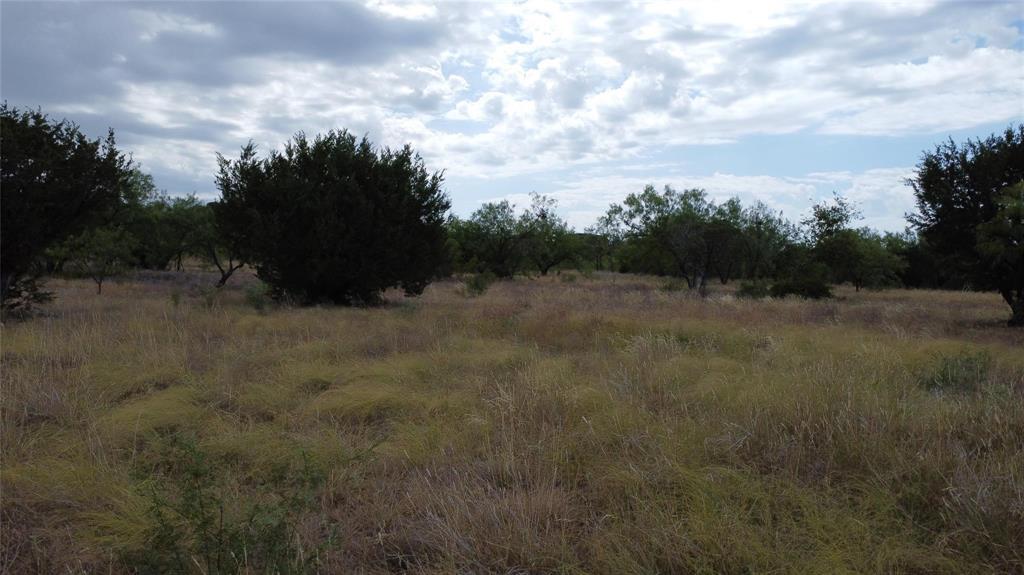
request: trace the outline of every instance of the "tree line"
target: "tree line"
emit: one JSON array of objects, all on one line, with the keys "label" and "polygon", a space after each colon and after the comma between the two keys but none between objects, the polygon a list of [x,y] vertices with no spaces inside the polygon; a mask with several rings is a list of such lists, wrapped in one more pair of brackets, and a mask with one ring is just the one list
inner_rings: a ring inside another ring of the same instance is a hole
[{"label": "tree line", "polygon": [[486,203],[465,219],[449,214],[450,202],[443,190],[443,172],[430,172],[409,145],[397,150],[381,148],[342,129],[310,138],[300,132],[281,149],[262,155],[252,143],[243,146],[237,158],[218,157],[218,199],[206,204],[194,196],[169,197],[117,147],[112,130],[105,139],[89,140],[71,121],[54,121],[38,110],[20,110],[2,104],[0,134],[2,209],[0,279],[5,310],[41,303],[48,295],[38,282],[46,275],[91,276],[100,292],[106,279],[129,269],[181,269],[187,259],[197,259],[219,272],[216,287],[222,287],[242,266],[249,265],[275,296],[302,303],[375,304],[386,289],[399,288],[409,295],[420,294],[431,280],[457,273],[497,279],[571,268],[669,276],[702,295],[711,283],[739,282],[739,295],[828,297],[834,284],[848,283],[856,289],[892,287],[997,290],[1011,308],[1011,325],[1024,325],[1024,125],[981,140],[942,143],[924,154],[910,182],[919,206],[904,233],[882,233],[857,225],[861,216],[854,204],[839,195],[813,206],[809,216],[795,223],[761,202],[745,206],[737,197],[718,203],[700,189],[646,188],[611,206],[593,226],[577,233],[558,215],[554,199],[534,193],[521,211],[507,201]]}]

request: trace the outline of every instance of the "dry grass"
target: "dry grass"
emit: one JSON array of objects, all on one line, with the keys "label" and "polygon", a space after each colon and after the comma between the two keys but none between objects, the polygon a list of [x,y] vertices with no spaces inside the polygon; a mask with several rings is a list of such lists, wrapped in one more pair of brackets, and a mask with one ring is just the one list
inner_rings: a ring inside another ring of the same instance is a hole
[{"label": "dry grass", "polygon": [[[88,283],[58,283],[58,301],[41,316],[2,327],[2,537],[0,569],[5,572],[131,572],[148,569],[177,549],[180,569],[202,572],[627,573],[1024,573],[1024,333],[1001,327],[1007,311],[993,294],[905,291],[853,293],[829,302],[735,300],[723,289],[708,301],[660,288],[659,280],[607,275],[565,283],[555,278],[498,283],[481,297],[467,298],[457,282],[436,283],[418,300],[393,299],[382,309],[285,308],[256,313],[237,288],[212,300],[196,295],[171,298],[182,288],[172,281],[111,284],[97,297]],[[211,537],[227,555],[209,563]]]}]

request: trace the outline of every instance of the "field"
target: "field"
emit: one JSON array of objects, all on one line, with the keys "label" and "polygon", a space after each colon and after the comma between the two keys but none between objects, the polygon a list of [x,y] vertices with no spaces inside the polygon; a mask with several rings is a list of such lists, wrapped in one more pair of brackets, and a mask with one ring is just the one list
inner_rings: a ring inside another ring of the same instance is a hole
[{"label": "field", "polygon": [[244,573],[1024,573],[1024,331],[1002,327],[1009,310],[995,294],[908,291],[862,292],[841,289],[837,301],[738,301],[721,287],[704,301],[652,277],[563,275],[499,283],[475,298],[458,281],[436,283],[419,299],[392,297],[381,309],[254,307],[239,283],[216,296],[157,278],[107,284],[100,296],[88,282],[53,282],[59,298],[39,316],[2,327],[2,571],[14,573],[143,572]]}]

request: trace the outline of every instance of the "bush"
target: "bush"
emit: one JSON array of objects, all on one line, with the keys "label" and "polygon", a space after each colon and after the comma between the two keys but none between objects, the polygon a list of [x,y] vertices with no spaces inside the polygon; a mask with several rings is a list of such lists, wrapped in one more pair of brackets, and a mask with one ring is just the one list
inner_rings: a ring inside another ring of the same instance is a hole
[{"label": "bush", "polygon": [[255,572],[280,573],[319,573],[318,554],[301,548],[297,528],[299,515],[313,506],[316,490],[323,480],[323,474],[306,460],[303,468],[293,471],[289,486],[270,490],[260,500],[237,503],[229,499],[226,490],[219,486],[217,469],[204,453],[197,449],[194,441],[173,439],[171,443],[165,472],[156,478],[150,497],[149,513],[152,523],[146,534],[147,547],[126,552],[123,559],[143,573],[183,573],[198,572],[216,574]]},{"label": "bush", "polygon": [[793,295],[807,299],[820,299],[833,297],[830,286],[826,282],[819,278],[814,276],[803,276],[805,277],[792,278],[777,282],[770,288],[770,295],[775,298],[783,298],[789,295]]},{"label": "bush", "polygon": [[247,287],[245,291],[245,299],[246,303],[259,312],[263,311],[269,306],[272,301],[270,297],[270,291],[267,285],[262,282],[258,282]]},{"label": "bush", "polygon": [[464,284],[467,295],[474,296],[478,296],[484,294],[490,286],[497,279],[496,275],[490,272],[484,272],[472,275],[467,278]]},{"label": "bush", "polygon": [[428,174],[421,159],[408,146],[398,151],[375,149],[365,137],[360,141],[346,131],[333,131],[309,141],[301,132],[281,152],[273,151],[267,159],[257,159],[253,143],[243,147],[239,160],[229,161],[219,156],[220,170],[216,181],[223,197],[213,205],[217,228],[224,239],[226,251],[255,266],[259,278],[269,284],[275,297],[287,296],[300,303],[378,304],[385,289],[401,286],[407,295],[418,295],[445,264],[446,250],[444,218],[450,202],[441,189],[442,173]]},{"label": "bush", "polygon": [[753,299],[761,299],[770,295],[770,286],[767,282],[760,280],[744,281],[740,283],[737,291],[736,296],[740,298]]}]

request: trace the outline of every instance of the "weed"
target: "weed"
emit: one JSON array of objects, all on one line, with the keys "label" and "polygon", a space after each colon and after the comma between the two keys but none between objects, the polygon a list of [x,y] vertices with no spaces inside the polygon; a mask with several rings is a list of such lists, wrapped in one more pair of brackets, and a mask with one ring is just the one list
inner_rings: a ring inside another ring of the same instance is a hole
[{"label": "weed", "polygon": [[197,448],[194,440],[173,438],[168,447],[170,456],[166,463],[167,473],[151,488],[149,511],[153,524],[146,536],[147,546],[125,553],[125,562],[143,573],[202,573],[211,575],[246,572],[261,572],[286,574],[316,572],[318,554],[301,549],[296,530],[297,517],[313,504],[315,490],[323,478],[304,456],[303,466],[290,486],[250,502],[230,501],[219,484],[216,469],[204,453]]}]

